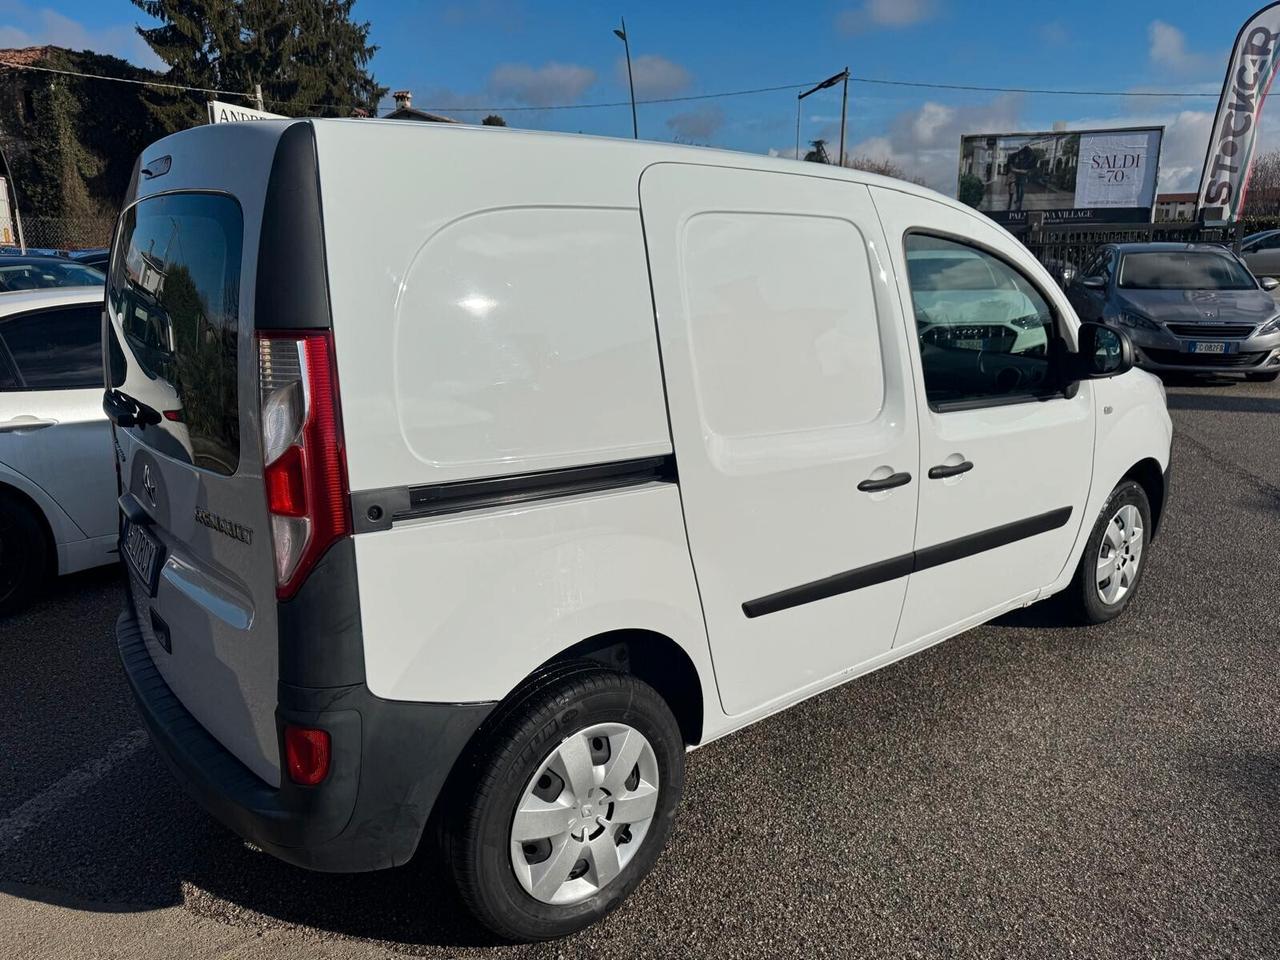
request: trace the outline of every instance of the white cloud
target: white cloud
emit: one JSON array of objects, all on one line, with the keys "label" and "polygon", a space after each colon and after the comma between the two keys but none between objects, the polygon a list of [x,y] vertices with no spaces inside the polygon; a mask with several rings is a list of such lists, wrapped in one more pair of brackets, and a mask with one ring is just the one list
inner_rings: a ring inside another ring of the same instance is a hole
[{"label": "white cloud", "polygon": [[548,106],[554,104],[575,102],[596,82],[595,70],[578,65],[550,62],[537,68],[524,64],[512,63],[499,65],[490,76],[489,89],[495,96],[509,98],[531,106]]},{"label": "white cloud", "polygon": [[150,48],[131,24],[122,24],[91,30],[80,23],[50,8],[35,8],[16,0],[4,5],[4,13],[8,23],[0,28],[0,48],[15,48],[32,46],[53,45],[75,50],[85,50],[117,56],[141,67],[165,71],[168,67]]},{"label": "white cloud", "polygon": [[1201,73],[1217,64],[1224,62],[1224,58],[1218,58],[1202,53],[1193,52],[1188,49],[1186,37],[1182,30],[1164,21],[1154,20],[1148,26],[1149,50],[1149,58],[1152,65],[1184,75]]},{"label": "white cloud", "polygon": [[[910,175],[923,179],[928,185],[945,193],[953,194],[957,177],[959,142],[962,134],[1012,131],[1020,128],[1023,99],[1017,95],[1002,95],[985,103],[957,106],[927,101],[919,107],[904,111],[891,120],[887,132],[849,145],[847,155],[890,161]],[[838,140],[838,129],[831,135]]]},{"label": "white cloud", "polygon": [[[642,99],[674,96],[686,90],[692,82],[692,75],[685,67],[659,55],[645,54],[632,59],[632,74],[637,98]],[[627,69],[625,58],[619,58],[615,65],[615,75],[619,84],[625,88],[628,82]]]},{"label": "white cloud", "polygon": [[837,14],[836,25],[841,32],[848,34],[860,33],[875,28],[901,28],[911,26],[932,19],[939,11],[938,0],[869,0],[860,7],[844,10]]},{"label": "white cloud", "polygon": [[725,121],[724,111],[717,105],[710,105],[674,115],[667,119],[666,124],[674,133],[680,139],[703,144],[708,143],[723,126]]}]

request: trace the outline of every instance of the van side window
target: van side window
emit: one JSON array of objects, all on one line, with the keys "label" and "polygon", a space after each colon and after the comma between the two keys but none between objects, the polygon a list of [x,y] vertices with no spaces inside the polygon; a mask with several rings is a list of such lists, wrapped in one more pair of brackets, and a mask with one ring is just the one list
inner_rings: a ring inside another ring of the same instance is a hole
[{"label": "van side window", "polygon": [[1060,389],[1053,365],[1055,332],[1053,311],[1032,283],[1005,261],[981,249],[952,240],[920,234],[909,234],[906,239],[907,263],[927,397],[935,409],[1012,402],[1053,394]]}]

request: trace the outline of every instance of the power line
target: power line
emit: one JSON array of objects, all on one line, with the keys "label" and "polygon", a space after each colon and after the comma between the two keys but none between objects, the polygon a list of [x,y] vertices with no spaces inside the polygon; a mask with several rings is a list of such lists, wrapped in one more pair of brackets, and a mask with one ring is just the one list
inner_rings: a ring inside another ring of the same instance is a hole
[{"label": "power line", "polygon": [[16,69],[42,72],[88,79],[101,80],[153,87],[251,98],[253,94],[247,93],[184,85],[157,81],[141,80],[87,73],[28,64],[23,64],[0,59],[0,65]]},{"label": "power line", "polygon": [[[1193,98],[1218,98],[1218,93],[1161,91],[1123,91],[994,86],[849,76],[850,83],[975,92],[1094,97]],[[86,73],[0,60],[0,65],[17,69],[144,86],[253,99],[252,93],[177,84],[160,81],[141,80]],[[556,104],[537,106],[518,104],[473,107],[449,106],[427,107],[431,111],[462,113],[504,113],[615,108],[629,106],[630,100],[579,104]],[[667,104],[737,97],[800,89],[814,85],[815,81],[810,81],[704,94],[636,100],[637,104]],[[267,102],[304,109],[342,109],[338,104],[301,104],[273,99]]]}]

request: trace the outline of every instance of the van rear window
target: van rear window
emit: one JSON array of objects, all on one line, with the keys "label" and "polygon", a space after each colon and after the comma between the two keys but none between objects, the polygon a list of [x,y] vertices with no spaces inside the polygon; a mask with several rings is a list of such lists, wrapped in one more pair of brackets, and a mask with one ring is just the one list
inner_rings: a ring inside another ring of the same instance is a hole
[{"label": "van rear window", "polygon": [[111,385],[160,415],[156,424],[132,429],[139,440],[162,453],[219,474],[232,475],[240,460],[237,361],[242,234],[242,214],[237,201],[225,195],[178,193],[143,199],[125,214],[111,264],[107,300],[111,323],[108,370]]}]

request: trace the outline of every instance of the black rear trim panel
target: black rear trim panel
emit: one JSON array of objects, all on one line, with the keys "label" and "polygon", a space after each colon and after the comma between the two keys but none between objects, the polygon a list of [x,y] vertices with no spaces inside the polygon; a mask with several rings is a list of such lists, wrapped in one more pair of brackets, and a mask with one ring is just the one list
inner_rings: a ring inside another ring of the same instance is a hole
[{"label": "black rear trim panel", "polygon": [[187,711],[156,669],[132,610],[125,610],[115,625],[119,654],[138,709],[158,753],[184,788],[217,820],[276,857],[301,867],[328,872],[360,872],[402,865],[414,855],[447,776],[477,729],[495,706],[491,703],[424,703],[384,700],[373,695],[363,683],[318,689],[279,684],[276,724],[283,759],[283,727],[288,723],[321,728],[331,733],[332,767],[325,781],[314,787],[296,786],[284,775],[278,789],[263,781],[231,754]]},{"label": "black rear trim panel", "polygon": [[254,321],[256,329],[275,330],[329,328],[332,324],[329,296],[317,156],[314,129],[310,122],[298,122],[287,127],[277,143],[264,202],[255,284]]},{"label": "black rear trim panel", "polygon": [[352,493],[352,514],[356,533],[390,529],[393,521],[445,515],[499,506],[505,506],[603,491],[654,482],[676,482],[675,456],[666,455],[506,476],[428,485],[360,491]]},{"label": "black rear trim panel", "polygon": [[1073,509],[1068,506],[909,553],[770,594],[741,604],[744,614],[750,619],[889,581],[1031,537],[1067,525]]}]

